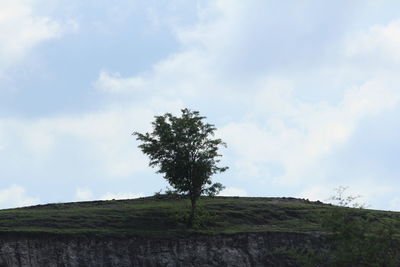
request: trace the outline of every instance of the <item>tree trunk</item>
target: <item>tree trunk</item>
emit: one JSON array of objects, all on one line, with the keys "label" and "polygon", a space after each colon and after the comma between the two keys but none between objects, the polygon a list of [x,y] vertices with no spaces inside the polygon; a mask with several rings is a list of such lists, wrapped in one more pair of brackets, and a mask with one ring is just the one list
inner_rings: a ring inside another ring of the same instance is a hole
[{"label": "tree trunk", "polygon": [[194,224],[196,208],[197,198],[193,197],[191,197],[191,211],[189,221],[189,228],[192,228]]}]

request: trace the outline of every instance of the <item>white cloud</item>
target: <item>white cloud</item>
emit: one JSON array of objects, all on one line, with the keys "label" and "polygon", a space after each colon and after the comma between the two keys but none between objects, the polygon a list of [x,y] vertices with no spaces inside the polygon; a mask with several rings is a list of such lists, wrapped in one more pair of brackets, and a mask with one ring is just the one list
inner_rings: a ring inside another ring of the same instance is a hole
[{"label": "white cloud", "polygon": [[33,48],[44,41],[60,37],[65,32],[71,30],[77,30],[78,24],[75,20],[70,20],[62,23],[48,17],[40,16],[35,15],[32,5],[32,1],[16,0],[2,0],[0,6],[0,56],[1,60],[0,67],[0,73],[10,66],[22,60]]},{"label": "white cloud", "polygon": [[78,201],[89,201],[98,199],[102,200],[123,199],[130,199],[144,197],[143,193],[122,192],[108,192],[100,197],[100,198],[95,197],[93,193],[90,189],[84,188],[77,188],[75,194],[75,199]]},{"label": "white cloud", "polygon": [[400,198],[398,197],[394,198],[389,202],[389,210],[396,211],[400,211]]},{"label": "white cloud", "polygon": [[228,187],[226,188],[220,192],[219,196],[243,196],[241,197],[247,196],[247,192],[244,189],[232,187]]},{"label": "white cloud", "polygon": [[110,200],[117,199],[115,200],[122,199],[131,199],[144,197],[144,194],[142,193],[121,192],[116,193],[112,193],[108,192],[99,199],[104,200]]},{"label": "white cloud", "polygon": [[205,96],[205,92],[210,92],[217,88],[213,84],[215,78],[212,71],[212,62],[203,51],[195,50],[190,50],[170,56],[169,58],[154,65],[150,71],[132,77],[124,78],[117,73],[112,74],[101,70],[98,78],[94,85],[97,89],[108,93],[121,94],[132,93],[141,91],[164,97]]},{"label": "white cloud", "polygon": [[[365,178],[361,184],[359,181],[349,179],[346,185],[342,185],[329,182],[322,184],[309,186],[296,196],[314,201],[318,200],[327,203],[337,204],[337,202],[330,199],[334,196],[338,196],[338,192],[335,190],[343,186],[345,189],[342,193],[342,198],[345,199],[348,197],[356,197],[349,205],[352,206],[355,204],[361,205],[367,208],[377,208],[376,205],[379,199],[391,194],[398,195],[398,190],[393,187],[372,179]],[[389,206],[378,207],[384,209],[391,209],[395,210],[399,208],[397,205],[397,199],[395,198],[390,201]]]},{"label": "white cloud", "polygon": [[383,180],[378,180],[373,177],[364,177],[363,181],[349,181],[349,189],[346,195],[353,196],[361,196],[356,202],[362,204],[368,208],[377,208],[377,204],[380,204],[379,208],[387,210],[390,208],[390,203],[384,203],[387,205],[383,205],[378,201],[389,196],[396,196],[399,194],[399,190],[391,184],[390,184]]},{"label": "white cloud", "polygon": [[310,199],[308,200],[315,201],[321,201],[326,203],[330,203],[329,198],[330,198],[334,195],[333,188],[326,186],[313,186],[309,188],[299,194],[298,195],[299,198]]},{"label": "white cloud", "polygon": [[26,125],[23,127],[26,132],[24,132],[26,144],[31,151],[38,156],[44,156],[51,152],[55,144],[55,140],[51,127],[47,124],[45,120],[41,120],[33,123],[29,125]]},{"label": "white cloud", "polygon": [[[62,116],[30,120],[6,119],[0,119],[0,140],[4,153],[12,154],[16,152],[36,163],[41,162],[45,164],[54,157],[59,155],[61,148],[66,145],[75,149],[73,155],[87,155],[91,163],[96,165],[95,169],[100,169],[108,176],[115,178],[129,176],[136,172],[148,169],[148,160],[136,146],[135,137],[130,134],[134,131],[145,132],[151,127],[150,123],[155,115],[180,109],[183,105],[178,101],[168,101],[150,100],[141,106],[131,107],[112,107],[96,113],[89,113],[78,115]],[[64,143],[66,139],[69,143]]]},{"label": "white cloud", "polygon": [[79,201],[86,201],[93,200],[93,195],[92,191],[86,188],[77,188],[75,194],[75,199]]},{"label": "white cloud", "polygon": [[39,198],[35,197],[32,197],[26,194],[26,189],[20,186],[16,185],[13,185],[8,188],[0,190],[0,207],[3,208],[20,207],[38,204],[40,202]]},{"label": "white cloud", "polygon": [[[183,50],[155,64],[151,70],[144,74],[128,78],[100,73],[99,83],[104,78],[113,92],[124,91],[134,86],[123,86],[130,81],[140,81],[141,90],[148,91],[166,97],[181,97],[190,103],[194,102],[199,103],[203,98],[205,106],[212,99],[224,99],[224,107],[238,106],[246,112],[220,128],[218,135],[229,144],[229,148],[234,151],[236,157],[235,166],[241,177],[250,175],[287,185],[296,185],[314,170],[313,180],[325,179],[315,175],[319,161],[347,142],[358,125],[363,119],[391,109],[399,103],[400,97],[399,90],[392,84],[398,84],[399,79],[391,77],[375,76],[362,79],[358,86],[347,84],[351,88],[345,91],[339,103],[329,103],[322,101],[307,103],[301,100],[296,94],[296,81],[288,78],[283,74],[275,76],[269,72],[255,71],[251,79],[242,83],[240,74],[229,68],[235,65],[241,65],[239,53],[251,49],[243,39],[247,37],[247,32],[254,21],[249,23],[254,6],[248,6],[239,1],[218,1],[199,11],[200,22],[194,27],[177,29],[177,35],[183,46]],[[279,173],[266,173],[265,169],[268,164],[279,166]],[[397,22],[390,27],[390,32],[396,32]]]},{"label": "white cloud", "polygon": [[[216,4],[212,3],[204,7],[198,9],[198,14],[200,18],[199,23],[192,27],[183,27],[175,26],[176,37],[182,43],[182,50],[169,56],[153,65],[151,69],[131,77],[123,78],[117,73],[112,74],[104,71],[100,71],[98,79],[95,83],[96,88],[107,92],[120,93],[134,92],[138,90],[149,92],[167,97],[188,97],[209,99],[212,94],[214,98],[223,97],[228,98],[236,87],[231,83],[228,88],[225,84],[220,84],[221,80],[219,76],[224,75],[225,69],[229,68],[230,62],[226,62],[232,57],[228,55],[237,53],[238,51],[232,51],[228,47],[234,43],[238,37],[235,32],[238,30],[242,31],[244,27],[237,27],[241,22],[246,21],[246,18],[237,19],[234,15],[240,15],[242,5],[240,1],[234,1],[230,3],[223,1],[218,1]],[[214,15],[218,12],[218,16]]]},{"label": "white cloud", "polygon": [[[257,166],[273,163],[278,164],[284,167],[284,174],[269,178],[281,183],[288,184],[299,183],[307,172],[316,168],[320,159],[333,151],[339,146],[345,144],[361,120],[368,116],[374,115],[386,110],[390,110],[400,102],[400,93],[392,89],[388,82],[379,80],[373,80],[347,92],[340,103],[336,105],[324,103],[307,104],[298,102],[291,94],[270,94],[275,89],[267,87],[256,96],[256,104],[265,101],[266,105],[265,109],[259,108],[260,104],[256,105],[255,115],[245,122],[234,122],[224,126],[219,131],[219,135],[235,150],[237,166],[243,175],[248,173],[249,165],[252,174],[259,175],[261,170],[257,170]],[[250,120],[263,120],[262,112],[266,112],[268,117],[263,124],[254,122]],[[281,103],[281,105],[267,105],[274,102]]]},{"label": "white cloud", "polygon": [[349,39],[346,46],[346,51],[349,56],[361,57],[369,59],[377,57],[380,62],[386,61],[389,62],[395,62],[399,63],[400,57],[400,20],[395,20],[386,25],[374,25],[367,31],[359,33]]},{"label": "white cloud", "polygon": [[110,73],[104,70],[103,69],[100,73],[98,80],[94,84],[97,89],[105,92],[114,93],[125,93],[140,90],[145,84],[144,79],[140,77],[124,78],[123,79],[119,73]]}]

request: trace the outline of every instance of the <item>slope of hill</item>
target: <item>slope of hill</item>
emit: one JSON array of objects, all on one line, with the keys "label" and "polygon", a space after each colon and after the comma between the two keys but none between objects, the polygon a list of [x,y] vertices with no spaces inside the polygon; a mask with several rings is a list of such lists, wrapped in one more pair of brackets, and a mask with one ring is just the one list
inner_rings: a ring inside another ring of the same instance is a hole
[{"label": "slope of hill", "polygon": [[[219,265],[240,266],[263,266],[267,264],[282,264],[290,266],[297,266],[306,261],[307,251],[321,251],[330,249],[326,241],[326,231],[323,225],[325,219],[336,207],[318,202],[292,198],[266,198],[224,197],[204,198],[200,199],[199,226],[194,229],[187,229],[185,220],[190,204],[188,200],[177,197],[163,195],[138,199],[49,204],[0,211],[0,265],[11,266],[46,266],[50,265],[83,266],[211,266]],[[393,225],[393,235],[399,235],[400,213],[383,211],[340,208],[343,212],[355,217],[368,217],[371,221],[383,219]]]},{"label": "slope of hill", "polygon": [[[208,211],[210,218],[203,229],[193,230],[187,229],[182,217],[189,208],[190,201],[171,196],[159,196],[138,199],[48,204],[15,209],[0,210],[0,232],[36,233],[79,234],[123,236],[135,235],[146,236],[163,236],[189,234],[195,232],[210,233],[214,234],[225,233],[272,231],[295,232],[311,232],[320,230],[319,219],[322,213],[331,207],[328,205],[291,198],[250,198],[226,197],[202,198],[200,202],[200,209]],[[375,211],[375,213],[384,215],[389,213]]]}]

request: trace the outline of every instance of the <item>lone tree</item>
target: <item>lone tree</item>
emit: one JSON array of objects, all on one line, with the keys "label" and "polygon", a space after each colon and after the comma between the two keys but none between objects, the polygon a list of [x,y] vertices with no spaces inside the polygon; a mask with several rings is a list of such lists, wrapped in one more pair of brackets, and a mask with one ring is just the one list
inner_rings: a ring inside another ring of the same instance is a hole
[{"label": "lone tree", "polygon": [[142,134],[137,132],[132,133],[142,142],[139,146],[143,153],[148,155],[150,159],[150,167],[158,167],[157,173],[162,173],[171,186],[179,193],[188,195],[191,201],[191,209],[189,225],[193,225],[197,201],[202,194],[215,195],[221,191],[224,187],[219,183],[212,183],[211,176],[214,174],[226,171],[229,167],[218,167],[217,164],[221,156],[218,152],[219,146],[227,146],[221,139],[213,138],[215,129],[214,125],[203,122],[206,117],[200,116],[198,111],[192,111],[188,109],[181,109],[182,114],[180,118],[167,113],[161,116],[155,116],[155,121],[152,123],[154,132]]}]

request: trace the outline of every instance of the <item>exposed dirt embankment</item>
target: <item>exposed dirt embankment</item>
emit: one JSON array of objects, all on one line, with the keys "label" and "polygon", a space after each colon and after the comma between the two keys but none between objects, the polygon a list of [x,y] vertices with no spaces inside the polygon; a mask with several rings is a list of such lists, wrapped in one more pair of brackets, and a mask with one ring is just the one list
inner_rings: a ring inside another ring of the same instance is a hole
[{"label": "exposed dirt embankment", "polygon": [[187,237],[173,238],[153,238],[131,237],[127,238],[83,237],[48,235],[36,235],[29,236],[9,234],[0,236],[0,266],[91,266],[186,266],[281,266],[297,266],[296,259],[281,252],[290,250],[294,251],[306,248],[318,248],[322,243],[320,237],[307,234],[295,233],[269,232],[265,233],[248,233],[228,235],[195,235]]}]

